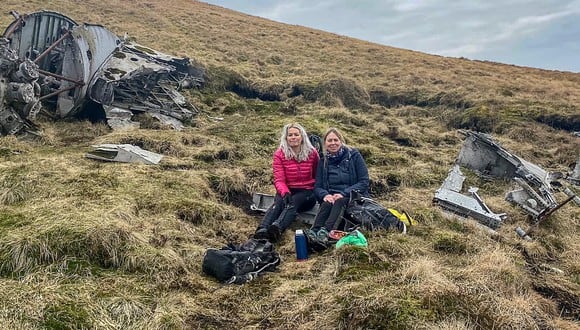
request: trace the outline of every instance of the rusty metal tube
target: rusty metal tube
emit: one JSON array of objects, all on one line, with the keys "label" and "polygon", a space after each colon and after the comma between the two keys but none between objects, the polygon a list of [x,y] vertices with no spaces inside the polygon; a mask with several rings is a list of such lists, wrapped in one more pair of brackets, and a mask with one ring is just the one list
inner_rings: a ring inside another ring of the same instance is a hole
[{"label": "rusty metal tube", "polygon": [[49,76],[63,80],[71,82],[79,86],[83,86],[85,83],[83,82],[74,80],[48,71],[40,70],[39,68],[38,72],[43,75]]},{"label": "rusty metal tube", "polygon": [[3,37],[7,39],[9,39],[11,35],[15,32],[18,27],[20,27],[23,21],[23,17],[21,16],[19,17],[18,17],[16,22],[14,23],[10,29],[11,30],[6,31],[6,32]]},{"label": "rusty metal tube", "polygon": [[75,85],[76,86],[71,86],[54,92],[43,96],[38,99],[41,101],[43,100],[59,94],[73,89],[79,87]]},{"label": "rusty metal tube", "polygon": [[39,56],[34,59],[34,62],[37,63],[43,58],[59,44],[67,37],[70,35],[70,31],[68,29],[64,35],[63,35],[50,46],[42,53]]}]

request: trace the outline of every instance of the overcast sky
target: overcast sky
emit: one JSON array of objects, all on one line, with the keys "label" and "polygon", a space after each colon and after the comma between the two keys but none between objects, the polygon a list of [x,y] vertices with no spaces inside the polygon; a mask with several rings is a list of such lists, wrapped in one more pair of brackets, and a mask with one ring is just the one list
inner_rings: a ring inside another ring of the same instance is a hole
[{"label": "overcast sky", "polygon": [[280,22],[305,26],[386,45],[446,56],[492,61],[523,66],[566,71],[580,72],[580,0],[400,0],[220,0],[201,0],[208,3]]}]

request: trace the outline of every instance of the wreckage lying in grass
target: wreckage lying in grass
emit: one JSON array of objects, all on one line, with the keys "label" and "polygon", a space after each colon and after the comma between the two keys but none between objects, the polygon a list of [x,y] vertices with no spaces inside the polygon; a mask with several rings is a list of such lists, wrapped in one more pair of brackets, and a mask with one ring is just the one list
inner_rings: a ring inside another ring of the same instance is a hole
[{"label": "wreckage lying in grass", "polygon": [[93,146],[95,149],[85,154],[85,157],[96,160],[116,162],[135,163],[140,163],[150,165],[155,165],[159,163],[163,157],[163,155],[141,149],[140,147],[128,144],[102,144]]},{"label": "wreckage lying in grass", "polygon": [[[454,166],[450,171],[448,176],[442,185],[435,193],[434,201],[443,208],[465,217],[472,217],[481,223],[494,229],[500,226],[507,215],[493,213],[477,194],[477,188],[470,187],[471,197],[460,193],[465,178],[461,172],[459,166],[467,167],[477,172],[482,176],[486,176],[513,179],[520,188],[507,193],[505,199],[518,205],[533,218],[535,222],[539,222],[564,204],[572,200],[580,205],[580,199],[568,188],[562,189],[569,197],[565,202],[558,204],[554,194],[556,189],[564,186],[556,180],[564,176],[560,173],[551,173],[546,171],[538,166],[510,153],[498,144],[487,134],[475,132],[464,132],[467,136]],[[568,178],[573,184],[575,173]]]},{"label": "wreckage lying in grass", "polygon": [[58,119],[82,114],[90,118],[106,118],[112,128],[139,125],[131,120],[133,115],[146,112],[163,123],[180,130],[182,122],[191,120],[198,111],[179,93],[180,89],[202,86],[204,72],[203,68],[192,66],[187,58],[173,57],[120,38],[102,26],[91,24],[78,24],[70,18],[57,12],[42,11],[24,15],[12,12],[15,19],[7,28],[0,40],[0,134],[37,133],[34,122],[39,112]]},{"label": "wreckage lying in grass", "polygon": [[466,217],[470,216],[481,223],[493,229],[498,228],[507,216],[505,213],[499,214],[492,212],[477,193],[477,188],[471,186],[469,189],[470,196],[461,193],[462,188],[465,178],[457,164],[449,171],[448,177],[444,181],[441,187],[436,191],[434,200],[444,208],[454,213]]}]

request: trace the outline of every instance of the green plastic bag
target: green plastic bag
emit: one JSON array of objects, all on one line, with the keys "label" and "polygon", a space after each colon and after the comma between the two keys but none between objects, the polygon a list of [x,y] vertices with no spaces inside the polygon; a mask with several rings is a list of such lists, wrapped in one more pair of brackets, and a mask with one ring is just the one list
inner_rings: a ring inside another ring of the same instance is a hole
[{"label": "green plastic bag", "polygon": [[338,240],[336,243],[335,248],[339,248],[345,245],[350,245],[364,247],[368,247],[368,243],[366,238],[365,237],[360,231],[356,230]]}]

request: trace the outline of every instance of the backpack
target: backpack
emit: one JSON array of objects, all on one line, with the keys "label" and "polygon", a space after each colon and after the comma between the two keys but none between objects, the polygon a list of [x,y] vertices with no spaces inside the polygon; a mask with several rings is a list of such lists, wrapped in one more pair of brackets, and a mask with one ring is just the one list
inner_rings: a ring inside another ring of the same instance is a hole
[{"label": "backpack", "polygon": [[274,246],[267,240],[263,239],[253,239],[253,238],[239,245],[229,244],[221,249],[208,249],[205,254],[202,265],[202,269],[204,273],[213,277],[226,284],[242,284],[250,281],[267,271],[274,271],[280,262],[279,254],[274,250]]},{"label": "backpack", "polygon": [[370,198],[365,197],[354,191],[351,195],[350,201],[345,211],[346,218],[355,225],[370,231],[381,229],[390,229],[402,232],[406,232],[406,224],[401,220],[404,218],[411,225],[415,223],[414,219],[413,219],[405,213],[400,214],[397,210],[397,215],[394,214],[389,210]]},{"label": "backpack", "polygon": [[321,158],[322,156],[323,149],[322,146],[323,146],[321,137],[317,135],[313,134],[308,134],[308,137],[313,147],[317,150]]}]

